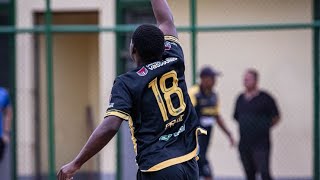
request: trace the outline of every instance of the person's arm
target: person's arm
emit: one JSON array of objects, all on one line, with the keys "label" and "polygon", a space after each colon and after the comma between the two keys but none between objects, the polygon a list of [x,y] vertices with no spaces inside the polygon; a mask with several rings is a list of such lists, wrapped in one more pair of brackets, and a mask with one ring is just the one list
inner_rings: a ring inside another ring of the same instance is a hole
[{"label": "person's arm", "polygon": [[220,115],[217,115],[216,117],[217,123],[222,130],[228,138],[230,142],[231,146],[235,146],[235,141],[231,133],[228,129],[224,122],[224,121]]},{"label": "person's arm", "polygon": [[175,27],[172,13],[166,0],[151,0],[151,2],[153,10],[159,29],[161,29],[165,36],[166,35],[171,35],[177,37],[178,37],[177,34],[176,27]]},{"label": "person's arm", "polygon": [[57,176],[58,176],[58,180],[64,180],[71,179],[76,172],[76,171],[80,169],[82,165],[102,149],[114,136],[118,131],[123,120],[120,118],[116,116],[107,116],[103,121],[94,131],[89,138],[87,142],[82,149],[75,159],[61,168]]},{"label": "person's arm", "polygon": [[273,127],[279,123],[280,121],[280,112],[278,108],[277,104],[275,100],[272,96],[269,95],[269,97],[270,105],[269,103],[270,109],[270,114],[272,118],[271,127]]},{"label": "person's arm", "polygon": [[275,115],[272,119],[271,127],[272,126],[273,127],[279,123],[280,121],[280,117],[278,114],[276,117]]}]

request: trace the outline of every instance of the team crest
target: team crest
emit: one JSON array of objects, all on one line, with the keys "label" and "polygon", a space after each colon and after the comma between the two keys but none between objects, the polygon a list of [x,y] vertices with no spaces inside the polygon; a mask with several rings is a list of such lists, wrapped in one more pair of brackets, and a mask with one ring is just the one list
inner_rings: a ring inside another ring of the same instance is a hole
[{"label": "team crest", "polygon": [[138,71],[136,72],[139,76],[143,76],[147,75],[148,71],[147,68],[143,67]]}]

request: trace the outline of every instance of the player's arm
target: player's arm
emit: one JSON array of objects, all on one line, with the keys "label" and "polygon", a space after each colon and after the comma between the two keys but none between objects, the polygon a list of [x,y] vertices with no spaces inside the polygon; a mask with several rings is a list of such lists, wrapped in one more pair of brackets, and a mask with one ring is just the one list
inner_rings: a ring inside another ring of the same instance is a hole
[{"label": "player's arm", "polygon": [[276,117],[275,115],[272,119],[271,127],[272,125],[272,127],[276,125],[280,122],[280,117],[278,114]]},{"label": "player's arm", "polygon": [[270,98],[270,104],[269,106],[271,114],[272,119],[271,126],[273,127],[279,123],[280,121],[280,113],[276,102],[270,95],[269,100]]},{"label": "player's arm", "polygon": [[234,140],[232,135],[231,133],[225,124],[224,121],[220,115],[217,115],[216,118],[218,126],[219,126],[226,135],[228,138],[232,147],[233,146],[235,145],[235,140]]},{"label": "player's arm", "polygon": [[58,174],[58,180],[66,180],[72,178],[76,171],[80,169],[82,165],[102,149],[114,136],[118,131],[123,120],[121,118],[114,116],[107,116],[103,121],[94,131],[91,135],[87,142],[82,149],[75,159],[61,168]]},{"label": "player's arm", "polygon": [[151,0],[151,2],[153,10],[159,29],[161,29],[165,36],[166,35],[171,35],[177,37],[178,37],[177,34],[176,28],[174,24],[173,16],[169,6],[166,0]]}]

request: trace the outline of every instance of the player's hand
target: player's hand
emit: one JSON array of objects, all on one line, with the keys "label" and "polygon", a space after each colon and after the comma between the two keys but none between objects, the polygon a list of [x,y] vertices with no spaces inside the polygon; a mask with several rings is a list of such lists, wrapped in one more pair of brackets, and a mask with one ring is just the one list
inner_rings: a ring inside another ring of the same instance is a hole
[{"label": "player's hand", "polygon": [[80,169],[80,167],[76,166],[76,165],[73,161],[63,166],[60,170],[57,175],[57,179],[60,180],[72,180],[74,175],[76,172],[76,171]]}]

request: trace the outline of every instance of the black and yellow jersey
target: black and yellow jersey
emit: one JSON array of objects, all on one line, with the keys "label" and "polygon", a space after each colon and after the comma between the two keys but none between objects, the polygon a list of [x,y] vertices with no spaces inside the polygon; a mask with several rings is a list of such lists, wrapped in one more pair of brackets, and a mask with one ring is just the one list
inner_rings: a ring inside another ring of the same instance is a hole
[{"label": "black and yellow jersey", "polygon": [[197,142],[197,136],[198,132],[206,133],[199,128],[199,123],[195,110],[188,95],[184,72],[185,70],[183,51],[177,38],[172,36],[165,36],[165,51],[161,60],[141,66],[131,71],[117,77],[113,85],[109,107],[105,116],[116,116],[128,121],[136,154],[136,161],[141,171],[146,172],[157,171],[170,166],[187,161],[197,156],[198,151]]},{"label": "black and yellow jersey", "polygon": [[205,94],[201,89],[199,85],[195,85],[189,89],[189,95],[197,113],[197,115],[200,121],[200,123],[202,127],[206,127],[213,126],[216,120],[216,118],[219,114],[219,103],[217,94],[214,92],[209,93],[211,94]]}]

